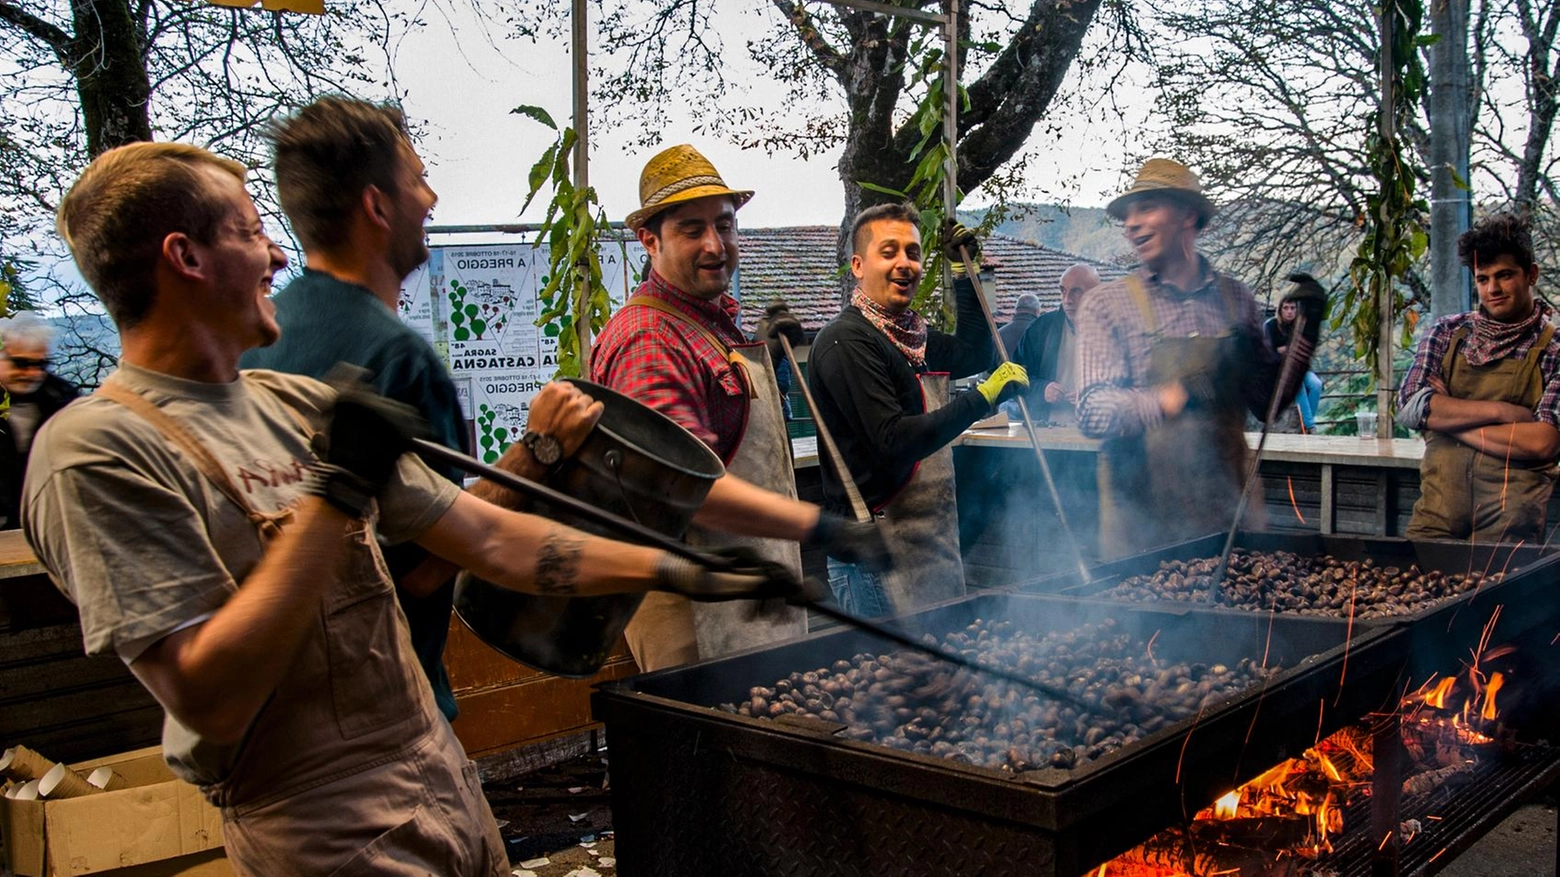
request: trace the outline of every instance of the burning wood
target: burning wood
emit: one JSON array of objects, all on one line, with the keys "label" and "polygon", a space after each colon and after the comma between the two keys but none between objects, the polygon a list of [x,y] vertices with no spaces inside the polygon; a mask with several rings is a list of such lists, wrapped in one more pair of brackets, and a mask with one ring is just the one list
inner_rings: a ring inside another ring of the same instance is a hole
[{"label": "burning wood", "polygon": [[[1333,850],[1333,840],[1345,832],[1344,810],[1368,798],[1373,774],[1370,732],[1363,726],[1349,726],[1326,738],[1299,758],[1283,761],[1199,811],[1191,824],[1162,831],[1144,844],[1089,872],[1083,877],[1180,877],[1214,875],[1265,877],[1272,875],[1306,876],[1327,873],[1325,855]],[[1508,647],[1489,649],[1487,636],[1473,652],[1472,662],[1456,675],[1430,679],[1402,700],[1401,736],[1408,767],[1401,791],[1406,800],[1450,792],[1473,780],[1475,768],[1484,759],[1498,757],[1507,735],[1500,723],[1496,694],[1509,684],[1506,673],[1485,671],[1489,662],[1510,652]],[[1424,828],[1417,819],[1403,821],[1397,837],[1409,844]]]}]

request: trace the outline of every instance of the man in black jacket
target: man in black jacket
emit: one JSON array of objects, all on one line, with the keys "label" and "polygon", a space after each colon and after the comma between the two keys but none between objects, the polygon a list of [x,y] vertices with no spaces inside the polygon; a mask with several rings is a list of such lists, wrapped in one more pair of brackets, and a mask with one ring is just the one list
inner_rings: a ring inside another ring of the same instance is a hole
[{"label": "man in black jacket", "polygon": [[1009,351],[1012,359],[1025,367],[1032,382],[1028,400],[1032,416],[1040,421],[1063,425],[1075,425],[1077,395],[1080,388],[1076,324],[1078,311],[1085,293],[1102,282],[1094,266],[1079,262],[1067,269],[1060,277],[1061,307],[1038,318],[1029,327],[1016,348]]},{"label": "man in black jacket", "polygon": [[[995,348],[970,280],[963,275],[959,247],[978,253],[976,238],[961,226],[944,233],[955,269],[956,331],[951,335],[931,330],[910,306],[922,276],[919,217],[911,205],[886,204],[864,210],[854,221],[851,269],[858,283],[848,306],[819,333],[810,351],[809,383],[817,406],[816,415],[835,437],[853,479],[888,540],[899,572],[884,578],[830,557],[830,585],[843,608],[864,616],[884,615],[963,594],[964,584],[958,542],[950,442],[974,421],[989,415],[1002,400],[1021,391],[1029,384],[1021,366],[1003,363],[974,391],[948,401],[947,380],[992,369]],[[826,509],[849,515],[851,510],[838,475],[826,466],[823,472]]]},{"label": "man in black jacket", "polygon": [[0,320],[0,382],[8,401],[4,419],[0,421],[0,519],[0,529],[16,529],[20,527],[19,514],[23,479],[33,438],[40,426],[78,395],[78,388],[48,371],[53,333],[51,327],[30,312],[21,312],[16,317]]}]

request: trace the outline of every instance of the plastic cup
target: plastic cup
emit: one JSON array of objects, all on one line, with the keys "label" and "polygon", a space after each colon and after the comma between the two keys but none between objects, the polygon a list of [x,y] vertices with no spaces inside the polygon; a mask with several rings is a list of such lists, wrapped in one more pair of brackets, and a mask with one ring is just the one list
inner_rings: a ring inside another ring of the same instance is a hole
[{"label": "plastic cup", "polygon": [[1377,423],[1377,413],[1373,411],[1359,411],[1356,415],[1358,435],[1362,439],[1376,439]]}]

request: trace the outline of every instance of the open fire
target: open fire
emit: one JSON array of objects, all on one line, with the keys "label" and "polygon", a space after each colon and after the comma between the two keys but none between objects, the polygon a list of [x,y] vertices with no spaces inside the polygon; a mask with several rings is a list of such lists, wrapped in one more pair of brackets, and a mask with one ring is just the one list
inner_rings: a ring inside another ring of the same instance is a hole
[{"label": "open fire", "polygon": [[[1285,760],[1216,800],[1184,825],[1164,830],[1143,844],[1087,872],[1086,877],[1318,877],[1333,873],[1325,864],[1336,840],[1347,830],[1369,831],[1365,818],[1345,826],[1345,811],[1370,798],[1373,776],[1372,739],[1365,725],[1354,725],[1333,733],[1297,758]],[[1470,781],[1476,765],[1497,755],[1510,738],[1500,721],[1499,694],[1509,683],[1506,673],[1484,669],[1513,650],[1507,646],[1488,650],[1487,637],[1495,622],[1493,617],[1480,646],[1458,674],[1431,678],[1403,699],[1400,708],[1404,799],[1447,793]],[[1414,819],[1403,822],[1398,839],[1408,844],[1422,828]]]}]

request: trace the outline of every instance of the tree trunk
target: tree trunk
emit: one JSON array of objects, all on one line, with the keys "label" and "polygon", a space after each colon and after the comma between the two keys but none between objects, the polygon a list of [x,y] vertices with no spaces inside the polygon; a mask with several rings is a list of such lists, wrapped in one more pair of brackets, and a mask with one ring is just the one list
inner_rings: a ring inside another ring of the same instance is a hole
[{"label": "tree trunk", "polygon": [[[1529,127],[1519,167],[1514,199],[1517,208],[1531,213],[1537,205],[1539,183],[1544,175],[1543,159],[1560,105],[1560,57],[1551,62],[1560,14],[1552,5],[1542,4],[1535,10],[1530,0],[1519,0],[1517,6],[1524,34],[1529,43],[1527,55],[1528,69]],[[1543,15],[1535,17],[1535,11],[1542,11]]]},{"label": "tree trunk", "polygon": [[88,155],[93,157],[116,146],[153,139],[149,118],[149,80],[137,25],[127,0],[71,0],[74,34],[69,51],[69,66],[75,78],[86,130]]},{"label": "tree trunk", "polygon": [[1443,0],[1430,4],[1431,31],[1439,38],[1429,50],[1431,89],[1428,105],[1432,186],[1430,246],[1431,274],[1431,318],[1464,312],[1471,307],[1469,275],[1458,260],[1454,241],[1470,226],[1472,209],[1468,187],[1472,124],[1476,105],[1471,86],[1468,50],[1470,0]]},{"label": "tree trunk", "polygon": [[[1021,149],[1056,94],[1102,0],[1032,0],[1026,21],[978,80],[967,86],[968,108],[959,115],[957,152],[959,191],[970,192],[982,184]],[[903,191],[915,170],[910,155],[921,140],[920,131],[905,122],[894,128],[892,111],[903,89],[906,27],[886,25],[880,16],[873,25],[886,31],[856,42],[849,57],[848,73],[837,76],[848,98],[850,121],[839,169],[846,199],[837,253],[842,264],[850,258],[849,225],[860,210],[894,198],[860,186],[864,182]]]}]

